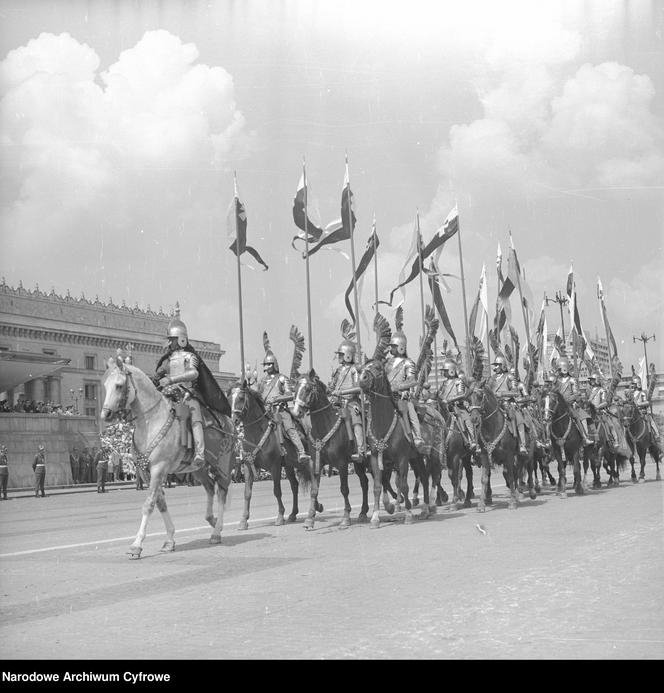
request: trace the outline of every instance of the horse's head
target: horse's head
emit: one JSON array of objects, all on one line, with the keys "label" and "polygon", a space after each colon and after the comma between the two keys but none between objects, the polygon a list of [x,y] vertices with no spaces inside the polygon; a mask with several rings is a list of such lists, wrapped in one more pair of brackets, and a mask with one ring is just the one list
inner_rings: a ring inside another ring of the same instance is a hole
[{"label": "horse's head", "polygon": [[387,377],[384,362],[378,359],[373,359],[368,361],[358,369],[358,384],[364,394],[376,393],[386,395],[391,394],[391,389]]},{"label": "horse's head", "polygon": [[548,424],[552,422],[552,421],[557,413],[559,417],[567,413],[571,415],[569,406],[562,394],[551,388],[546,391],[544,396],[543,421]]},{"label": "horse's head", "polygon": [[105,397],[100,416],[102,420],[110,421],[120,412],[125,410],[130,407],[136,396],[136,386],[130,387],[130,382],[132,378],[129,368],[118,354],[116,359],[111,358],[107,361],[108,369],[105,375],[103,383],[105,391]]},{"label": "horse's head", "polygon": [[313,368],[308,375],[304,375],[299,378],[297,382],[292,412],[298,418],[315,408],[319,403],[321,399],[325,398],[325,387]]},{"label": "horse's head", "polygon": [[230,401],[232,422],[236,425],[247,420],[253,402],[260,410],[264,414],[264,408],[261,403],[260,395],[249,388],[245,380],[231,388],[229,396]]},{"label": "horse's head", "polygon": [[625,400],[618,405],[621,412],[621,417],[624,425],[628,427],[640,417],[640,413],[639,409],[633,401]]},{"label": "horse's head", "polygon": [[498,405],[496,397],[493,391],[483,381],[480,383],[475,383],[469,388],[468,399],[471,420],[474,426],[481,424],[483,418],[487,418],[489,414],[496,410]]}]

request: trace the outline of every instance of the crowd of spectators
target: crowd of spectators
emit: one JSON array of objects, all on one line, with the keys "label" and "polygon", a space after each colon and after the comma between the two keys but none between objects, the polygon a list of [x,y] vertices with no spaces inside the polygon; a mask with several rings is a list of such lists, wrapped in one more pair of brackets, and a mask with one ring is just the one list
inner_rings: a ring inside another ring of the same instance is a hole
[{"label": "crowd of spectators", "polygon": [[63,405],[49,401],[45,402],[20,398],[17,402],[13,405],[6,399],[0,401],[0,413],[29,413],[50,414],[74,416],[80,415],[71,404],[65,407]]}]

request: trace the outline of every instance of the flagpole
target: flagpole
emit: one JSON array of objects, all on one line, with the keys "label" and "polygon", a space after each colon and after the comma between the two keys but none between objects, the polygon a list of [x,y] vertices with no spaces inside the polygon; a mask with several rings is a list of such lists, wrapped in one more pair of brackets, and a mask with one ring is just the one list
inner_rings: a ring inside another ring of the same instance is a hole
[{"label": "flagpole", "polygon": [[238,297],[239,319],[240,349],[241,366],[240,373],[240,377],[241,383],[245,378],[245,356],[244,347],[243,324],[242,298],[241,269],[239,241],[238,216],[237,209],[239,196],[238,196],[236,171],[234,170],[233,176],[234,180],[234,213],[235,221],[236,243],[237,276],[238,284]]},{"label": "flagpole", "polygon": [[307,199],[308,193],[307,189],[306,168],[306,164],[303,156],[304,206],[304,225],[305,247],[306,277],[307,313],[308,334],[309,342],[309,364],[310,370],[313,370],[313,348],[312,335],[311,312],[310,281],[309,254],[308,223],[308,204]]},{"label": "flagpole", "polygon": [[576,295],[575,280],[573,272],[573,263],[571,260],[572,274],[572,300],[573,298],[572,313],[570,319],[571,326],[570,328],[570,332],[572,340],[572,349],[574,368],[574,374],[577,379],[579,375],[577,364],[577,351],[576,346],[577,338],[580,338],[580,335],[576,334],[575,312],[577,311],[576,302]]},{"label": "flagpole", "polygon": [[420,343],[424,339],[425,331],[425,312],[424,307],[423,284],[423,278],[422,247],[420,230],[419,209],[416,213],[417,225],[417,247],[419,266],[420,301],[421,305],[421,336]]},{"label": "flagpole", "polygon": [[374,263],[374,278],[375,300],[375,313],[378,314],[378,274],[377,255],[376,234],[375,213],[374,211],[373,220],[372,231],[374,251],[373,257]]},{"label": "flagpole", "polygon": [[[517,283],[524,322],[524,326],[526,331],[526,340],[527,340],[530,365],[529,370],[532,372],[534,361],[530,336],[530,330],[527,312],[524,305],[521,283],[521,267],[518,261],[515,249],[513,243],[511,233],[510,234],[510,244],[515,256],[517,267]],[[518,362],[519,354],[515,354],[516,365],[518,366]]]},{"label": "flagpole", "polygon": [[359,354],[362,354],[360,323],[359,305],[357,288],[356,267],[352,218],[352,210],[350,184],[348,165],[348,158],[346,153],[345,159],[346,169],[346,174],[348,185],[348,191],[343,193],[347,196],[348,218],[351,254],[354,303],[356,319],[356,330],[358,350]]},{"label": "flagpole", "polygon": [[461,227],[459,219],[457,232],[459,249],[460,271],[462,289],[464,316],[464,322],[466,341],[466,373],[469,373],[470,361],[469,348],[468,321],[467,304],[465,286],[461,238]]},{"label": "flagpole", "polygon": [[[607,344],[607,348],[609,364],[609,371],[611,380],[613,380],[614,375],[613,372],[613,367],[611,351],[611,343],[609,339],[608,327],[606,320],[606,309],[604,304],[603,293],[600,292],[600,284],[598,283],[597,293],[600,304],[600,308],[602,316],[602,321],[605,329],[605,333]],[[599,276],[598,281],[599,283]]]}]

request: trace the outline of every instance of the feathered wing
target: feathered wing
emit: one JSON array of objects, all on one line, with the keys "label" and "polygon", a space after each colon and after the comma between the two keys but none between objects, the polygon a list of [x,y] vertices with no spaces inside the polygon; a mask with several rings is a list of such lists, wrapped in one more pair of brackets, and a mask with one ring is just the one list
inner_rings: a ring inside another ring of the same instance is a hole
[{"label": "feathered wing", "polygon": [[341,325],[341,334],[343,339],[350,340],[352,341],[355,338],[356,334],[354,327],[354,324],[350,322],[347,318],[343,318]]},{"label": "feathered wing", "polygon": [[512,366],[515,370],[515,374],[518,379],[519,377],[519,363],[520,343],[518,334],[515,328],[510,325],[510,331],[512,342],[513,351],[512,362]]},{"label": "feathered wing", "polygon": [[396,309],[395,320],[395,331],[401,331],[403,327],[403,313],[404,315],[403,305],[401,305]]},{"label": "feathered wing", "polygon": [[561,336],[557,334],[554,337],[554,345],[561,357],[566,357],[567,353],[566,346]]},{"label": "feathered wing", "polygon": [[621,380],[622,376],[622,370],[623,368],[621,363],[617,357],[614,357],[613,362],[613,377],[610,382],[607,388],[607,400],[610,404],[614,397],[617,388]]},{"label": "feathered wing", "polygon": [[483,360],[484,354],[484,347],[481,340],[477,336],[473,336],[473,338],[470,349],[471,351],[471,370],[472,380],[478,383],[482,381],[484,366]]},{"label": "feathered wing", "polygon": [[303,354],[306,349],[304,337],[296,326],[292,324],[289,336],[294,345],[294,350],[291,367],[290,376],[292,380],[296,379],[300,376],[299,369],[302,363]]},{"label": "feathered wing", "polygon": [[649,367],[649,372],[648,377],[649,383],[648,385],[647,396],[649,400],[652,399],[657,379],[657,376],[655,366],[652,362]]},{"label": "feathered wing", "polygon": [[268,337],[268,333],[264,330],[263,337],[263,343],[265,352],[271,351],[271,347],[270,342]]},{"label": "feathered wing", "polygon": [[377,342],[373,357],[374,360],[383,360],[386,355],[386,351],[389,345],[392,333],[387,319],[379,313],[376,314],[373,327],[377,337]]},{"label": "feathered wing", "polygon": [[433,354],[432,345],[439,326],[439,320],[435,317],[435,313],[433,307],[427,305],[425,309],[425,333],[416,365],[417,380],[418,384],[417,387],[419,392],[428,378],[433,360]]},{"label": "feathered wing", "polygon": [[490,346],[494,353],[494,357],[501,356],[504,358],[506,358],[505,354],[501,348],[500,343],[498,339],[497,333],[495,329],[491,329],[489,332],[489,338]]}]

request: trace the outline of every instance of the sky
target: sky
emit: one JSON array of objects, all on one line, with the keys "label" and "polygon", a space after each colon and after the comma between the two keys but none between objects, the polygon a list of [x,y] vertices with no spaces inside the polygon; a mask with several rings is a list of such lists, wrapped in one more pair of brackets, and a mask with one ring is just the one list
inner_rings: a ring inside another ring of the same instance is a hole
[{"label": "sky", "polygon": [[[664,369],[662,249],[664,238],[664,3],[650,0],[527,2],[391,0],[145,0],[0,0],[0,272],[9,284],[86,297],[171,311],[177,302],[192,338],[219,342],[224,351],[219,368],[237,373],[241,364],[237,265],[226,224],[235,173],[247,216],[247,240],[270,266],[266,272],[247,254],[242,256],[241,277],[245,361],[261,366],[265,330],[283,371],[289,370],[293,351],[288,332],[293,324],[307,337],[304,362],[325,376],[332,369],[346,311],[343,296],[352,274],[352,250],[358,263],[375,221],[380,243],[377,266],[379,300],[386,300],[399,281],[418,217],[425,243],[457,205],[461,232],[444,246],[438,263],[449,290],[442,293],[457,339],[464,340],[464,288],[468,313],[486,264],[490,307],[496,304],[496,251],[500,244],[505,271],[510,234],[539,313],[542,299],[563,291],[572,265],[581,320],[586,336],[604,335],[595,289],[600,276],[610,322],[626,370],[644,355],[644,334],[649,361]],[[311,217],[324,225],[339,217],[346,155],[357,220],[353,240],[326,247],[309,259],[311,323],[308,319],[306,262],[290,242],[298,232],[293,221],[292,202],[305,164]],[[410,355],[416,358],[421,331],[421,302],[432,303],[429,290],[415,279],[401,296]],[[365,277],[359,301],[369,323],[358,323],[363,350],[373,353],[374,266]],[[549,333],[560,328],[560,306],[553,301],[546,310]],[[514,326],[525,335],[518,300],[512,300]],[[393,325],[395,306],[380,309]]]}]

